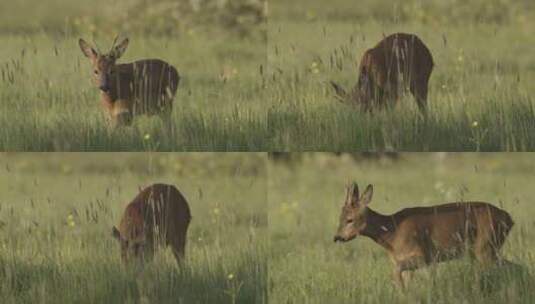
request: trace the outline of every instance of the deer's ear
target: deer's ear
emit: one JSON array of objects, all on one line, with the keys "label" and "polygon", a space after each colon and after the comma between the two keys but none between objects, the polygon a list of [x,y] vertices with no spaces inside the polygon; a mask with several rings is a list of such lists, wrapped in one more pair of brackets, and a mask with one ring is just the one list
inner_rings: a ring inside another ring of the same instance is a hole
[{"label": "deer's ear", "polygon": [[353,183],[348,187],[346,201],[346,205],[358,206],[359,196],[359,191],[357,183]]},{"label": "deer's ear", "polygon": [[96,50],[89,45],[85,40],[81,39],[79,39],[79,44],[80,48],[86,57],[92,59],[96,58],[98,54]]},{"label": "deer's ear", "polygon": [[115,239],[120,240],[121,240],[121,236],[119,230],[114,226],[112,229],[112,235]]},{"label": "deer's ear", "polygon": [[359,203],[363,205],[363,206],[367,206],[371,201],[373,194],[373,186],[370,184],[369,184],[363,194],[359,201]]},{"label": "deer's ear", "polygon": [[126,38],[119,44],[114,47],[111,52],[111,55],[116,59],[120,58],[123,55],[127,48],[129,43],[129,39],[127,38]]},{"label": "deer's ear", "polygon": [[333,81],[330,81],[331,86],[334,90],[335,92],[335,96],[339,101],[344,102],[345,102],[347,98],[347,94],[345,90],[339,85]]}]

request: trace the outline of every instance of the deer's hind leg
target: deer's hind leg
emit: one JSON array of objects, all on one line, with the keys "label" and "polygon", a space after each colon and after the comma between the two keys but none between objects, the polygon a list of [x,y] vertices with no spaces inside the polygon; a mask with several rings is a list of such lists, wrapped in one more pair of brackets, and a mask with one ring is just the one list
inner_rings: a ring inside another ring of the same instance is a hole
[{"label": "deer's hind leg", "polygon": [[428,85],[428,77],[424,75],[416,75],[415,79],[411,79],[410,86],[410,92],[414,97],[419,108],[422,113],[427,114],[427,107]]},{"label": "deer's hind leg", "polygon": [[170,137],[174,136],[174,124],[172,118],[173,107],[172,106],[172,98],[170,99],[166,96],[162,96],[162,100],[161,105],[159,109],[158,115],[162,121],[166,132],[168,133]]},{"label": "deer's hind leg", "polygon": [[186,233],[185,232],[183,233],[179,233],[175,234],[171,240],[169,240],[168,244],[171,248],[176,260],[178,265],[180,266],[184,264],[185,256],[186,237]]},{"label": "deer's hind leg", "polygon": [[491,234],[485,234],[476,241],[474,249],[474,254],[479,264],[477,280],[480,289],[485,295],[492,291],[493,287],[497,282],[495,281],[496,277],[497,269],[504,265],[503,261],[500,259],[498,251],[499,249],[491,240]]},{"label": "deer's hind leg", "polygon": [[478,229],[479,234],[474,243],[474,252],[477,259],[480,263],[485,265],[492,264],[499,264],[501,261],[499,251],[503,245],[511,226],[502,226],[489,217],[485,217],[482,223],[479,223],[480,226],[484,225],[484,227],[491,227],[491,229]]},{"label": "deer's hind leg", "polygon": [[499,248],[493,241],[492,236],[492,232],[480,234],[474,245],[474,253],[475,257],[480,264],[484,266],[490,266],[499,262],[499,254],[498,252]]}]

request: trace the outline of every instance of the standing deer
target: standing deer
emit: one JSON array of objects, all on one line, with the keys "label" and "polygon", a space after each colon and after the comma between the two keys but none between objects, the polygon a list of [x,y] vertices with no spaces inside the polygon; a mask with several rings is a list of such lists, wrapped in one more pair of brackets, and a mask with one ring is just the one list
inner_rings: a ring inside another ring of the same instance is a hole
[{"label": "standing deer", "polygon": [[157,247],[162,246],[170,246],[176,259],[180,265],[185,256],[186,236],[188,227],[191,220],[190,210],[186,200],[174,185],[154,184],[142,190],[127,206],[118,228],[113,226],[112,235],[120,242],[122,259],[125,264],[131,260],[135,260],[142,263],[151,260]]},{"label": "standing deer", "polygon": [[113,126],[130,125],[134,117],[138,115],[159,115],[166,123],[170,123],[170,116],[172,112],[172,104],[180,79],[178,72],[173,66],[159,59],[148,59],[122,64],[116,64],[117,60],[122,56],[128,46],[129,40],[125,39],[116,46],[117,37],[110,51],[106,54],[101,54],[82,39],[78,40],[82,51],[91,61],[94,70],[93,75],[94,82],[100,90],[101,102],[108,113]]},{"label": "standing deer", "polygon": [[345,202],[340,217],[338,230],[333,241],[347,242],[360,235],[367,236],[386,249],[394,265],[394,280],[400,287],[404,289],[403,271],[411,271],[431,264],[458,258],[467,253],[475,258],[484,265],[500,262],[499,251],[513,225],[513,221],[507,212],[487,203],[481,202],[463,202],[451,203],[427,207],[406,208],[391,215],[383,215],[367,207],[372,199],[373,190],[372,185],[368,185],[361,197],[356,183],[348,188]]},{"label": "standing deer", "polygon": [[359,105],[363,111],[370,112],[375,108],[397,103],[401,92],[408,88],[415,98],[421,112],[425,113],[427,108],[428,82],[434,65],[431,53],[424,43],[416,35],[401,33],[396,33],[385,38],[373,48],[367,50],[362,57],[359,68],[359,74],[357,83],[349,94],[340,85],[331,81],[337,97],[341,101]]}]

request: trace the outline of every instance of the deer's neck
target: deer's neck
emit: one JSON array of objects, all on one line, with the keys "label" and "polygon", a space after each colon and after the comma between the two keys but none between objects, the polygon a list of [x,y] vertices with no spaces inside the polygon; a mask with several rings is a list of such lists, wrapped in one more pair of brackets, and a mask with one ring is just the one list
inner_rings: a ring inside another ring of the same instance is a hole
[{"label": "deer's neck", "polygon": [[366,227],[362,233],[362,235],[367,236],[386,249],[389,250],[392,248],[391,244],[391,240],[394,234],[395,230],[395,226],[394,221],[392,216],[383,215],[372,210],[368,208],[367,223]]}]

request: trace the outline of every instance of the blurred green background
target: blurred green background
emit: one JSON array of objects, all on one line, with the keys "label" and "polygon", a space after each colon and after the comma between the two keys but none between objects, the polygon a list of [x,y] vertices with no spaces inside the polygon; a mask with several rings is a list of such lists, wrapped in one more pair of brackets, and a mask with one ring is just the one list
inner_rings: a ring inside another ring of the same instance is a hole
[{"label": "blurred green background", "polygon": [[3,1],[0,5],[0,33],[30,33],[46,31],[53,34],[70,32],[115,33],[123,31],[167,36],[185,34],[189,31],[201,30],[214,32],[221,31],[228,31],[241,35],[257,35],[266,22],[266,1],[262,0],[121,0],[114,1],[96,0],[89,1],[79,0],[49,0],[45,1],[25,0]]},{"label": "blurred green background", "polygon": [[[0,286],[1,303],[267,303],[267,207],[265,154],[158,153],[0,153],[0,160]],[[141,274],[121,264],[119,243],[111,236],[111,228],[119,222],[125,207],[138,193],[139,189],[157,182],[169,183],[176,186],[188,201],[192,215],[187,238],[185,267],[179,269],[169,249],[162,249]]]},{"label": "blurred green background", "polygon": [[298,22],[305,22],[313,20],[319,20],[335,22],[350,22],[355,24],[373,21],[384,23],[411,23],[435,25],[462,25],[478,23],[497,24],[507,24],[518,20],[526,22],[535,15],[535,2],[528,0],[473,0],[469,1],[457,0],[442,1],[438,0],[397,0],[387,1],[365,0],[354,1],[340,0],[333,0],[328,2],[319,0],[297,0],[288,2],[283,0],[270,0],[270,21],[291,20]]},{"label": "blurred green background", "polygon": [[[533,204],[535,160],[535,153],[418,153],[370,154],[297,153],[271,155],[268,183],[269,205],[269,226],[271,254],[269,261],[270,301],[276,303],[533,303],[535,296],[532,286],[535,282],[534,254],[535,244],[535,208]],[[374,185],[374,193],[369,208],[383,214],[391,214],[403,208],[434,205],[453,201],[486,201],[509,212],[515,223],[502,250],[505,258],[521,265],[520,269],[500,268],[481,273],[468,258],[434,265],[435,274],[429,268],[415,271],[405,293],[400,292],[395,286],[392,279],[393,266],[385,250],[367,237],[359,237],[347,243],[333,243],[346,193],[346,185],[354,181],[363,189],[369,184]],[[482,289],[479,284],[481,279],[491,281],[489,290]]]}]

